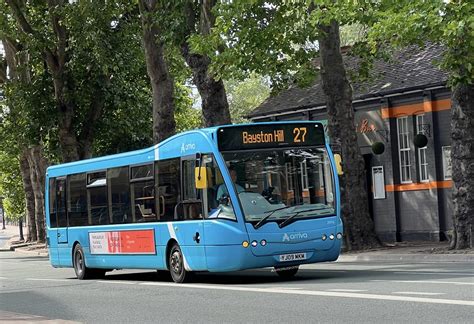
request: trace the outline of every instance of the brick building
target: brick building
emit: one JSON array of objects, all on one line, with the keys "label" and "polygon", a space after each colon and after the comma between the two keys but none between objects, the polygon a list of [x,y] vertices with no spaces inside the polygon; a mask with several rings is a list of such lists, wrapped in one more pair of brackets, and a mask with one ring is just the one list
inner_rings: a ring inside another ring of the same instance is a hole
[{"label": "brick building", "polygon": [[[353,82],[353,102],[359,146],[366,164],[369,195],[369,206],[379,238],[385,242],[419,240],[428,240],[437,241],[447,239],[447,233],[452,227],[451,181],[450,138],[451,103],[450,98],[450,90],[447,86],[447,74],[435,66],[435,62],[441,58],[443,50],[439,45],[431,44],[424,48],[409,47],[394,53],[391,62],[377,61],[371,73],[371,80],[363,82]],[[324,93],[318,80],[310,87],[304,89],[293,87],[267,100],[250,114],[251,121],[288,120],[327,120]],[[428,141],[425,147],[419,148],[414,143],[414,137],[420,133],[425,135]],[[373,154],[372,146],[376,142],[384,142],[385,149],[383,154]],[[348,70],[355,70],[356,59],[346,56],[345,61]]]}]

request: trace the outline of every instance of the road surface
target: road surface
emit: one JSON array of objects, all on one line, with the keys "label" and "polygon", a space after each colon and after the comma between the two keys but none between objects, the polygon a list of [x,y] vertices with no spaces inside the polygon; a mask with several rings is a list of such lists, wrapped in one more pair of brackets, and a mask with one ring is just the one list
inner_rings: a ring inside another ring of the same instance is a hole
[{"label": "road surface", "polygon": [[152,271],[123,270],[110,272],[103,280],[80,281],[75,278],[73,269],[55,269],[50,266],[47,258],[23,255],[15,252],[1,252],[0,257],[0,323],[15,316],[41,316],[47,319],[64,320],[87,323],[220,323],[224,322],[247,323],[267,322],[338,323],[398,323],[415,322],[438,323],[472,323],[474,311],[474,263],[362,263],[342,262],[304,266],[293,280],[285,281],[267,269],[219,274],[200,274],[192,284],[176,284]]}]

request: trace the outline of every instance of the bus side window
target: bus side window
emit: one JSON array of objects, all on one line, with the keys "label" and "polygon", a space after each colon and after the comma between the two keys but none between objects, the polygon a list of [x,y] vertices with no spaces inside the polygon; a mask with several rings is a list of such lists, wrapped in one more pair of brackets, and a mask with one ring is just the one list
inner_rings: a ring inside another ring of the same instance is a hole
[{"label": "bus side window", "polygon": [[87,175],[87,191],[88,213],[88,224],[93,225],[109,224],[108,209],[107,194],[106,171],[97,172],[91,173]]},{"label": "bus side window", "polygon": [[132,215],[134,222],[152,221],[156,221],[155,200],[155,196],[153,172],[153,164],[146,164],[148,165],[132,166],[130,169],[131,176],[130,183],[131,200],[135,206],[132,210]]},{"label": "bus side window", "polygon": [[129,170],[129,166],[124,167],[112,168],[107,170],[108,196],[109,197],[108,204],[111,222],[111,223],[115,224],[128,223],[132,222],[130,199]]},{"label": "bus side window", "polygon": [[56,204],[56,179],[54,178],[50,178],[49,181],[49,207],[50,223],[50,227],[52,228],[56,228],[57,226]]},{"label": "bus side window", "polygon": [[68,190],[67,191],[67,199],[68,221],[68,226],[86,226],[88,223],[87,204],[86,173],[81,173],[68,176],[67,183]]},{"label": "bus side window", "polygon": [[180,161],[179,157],[174,159],[162,160],[156,162],[155,167],[157,174],[157,192],[156,197],[159,207],[157,211],[158,217],[160,221],[169,221],[174,219],[174,211],[177,204],[181,199],[180,176]]}]

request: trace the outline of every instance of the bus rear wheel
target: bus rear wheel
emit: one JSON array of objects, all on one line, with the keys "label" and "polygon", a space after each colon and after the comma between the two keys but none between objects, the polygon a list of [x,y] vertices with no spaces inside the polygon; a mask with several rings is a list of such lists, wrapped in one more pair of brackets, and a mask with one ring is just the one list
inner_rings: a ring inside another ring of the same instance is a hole
[{"label": "bus rear wheel", "polygon": [[283,278],[287,279],[291,278],[295,276],[299,269],[299,268],[297,265],[296,267],[288,268],[284,268],[278,269],[280,268],[275,268],[275,270],[280,277]]},{"label": "bus rear wheel", "polygon": [[77,244],[74,249],[73,256],[73,265],[76,275],[79,280],[82,280],[96,278],[103,278],[105,275],[106,269],[96,269],[88,268],[85,263],[85,258],[83,250],[80,244]]},{"label": "bus rear wheel", "polygon": [[184,258],[181,250],[178,244],[176,242],[172,247],[170,251],[169,258],[169,268],[171,276],[174,282],[178,283],[182,283],[190,281],[193,273],[186,271],[184,264]]}]

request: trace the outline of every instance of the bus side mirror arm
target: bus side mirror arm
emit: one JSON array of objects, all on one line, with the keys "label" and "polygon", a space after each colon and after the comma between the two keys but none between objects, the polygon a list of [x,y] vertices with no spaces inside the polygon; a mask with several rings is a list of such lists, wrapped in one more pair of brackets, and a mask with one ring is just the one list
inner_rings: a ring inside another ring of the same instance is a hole
[{"label": "bus side mirror arm", "polygon": [[201,171],[202,161],[203,157],[202,154],[198,152],[197,154],[196,152],[196,161],[198,165],[199,170],[198,175],[198,180],[201,180]]}]

